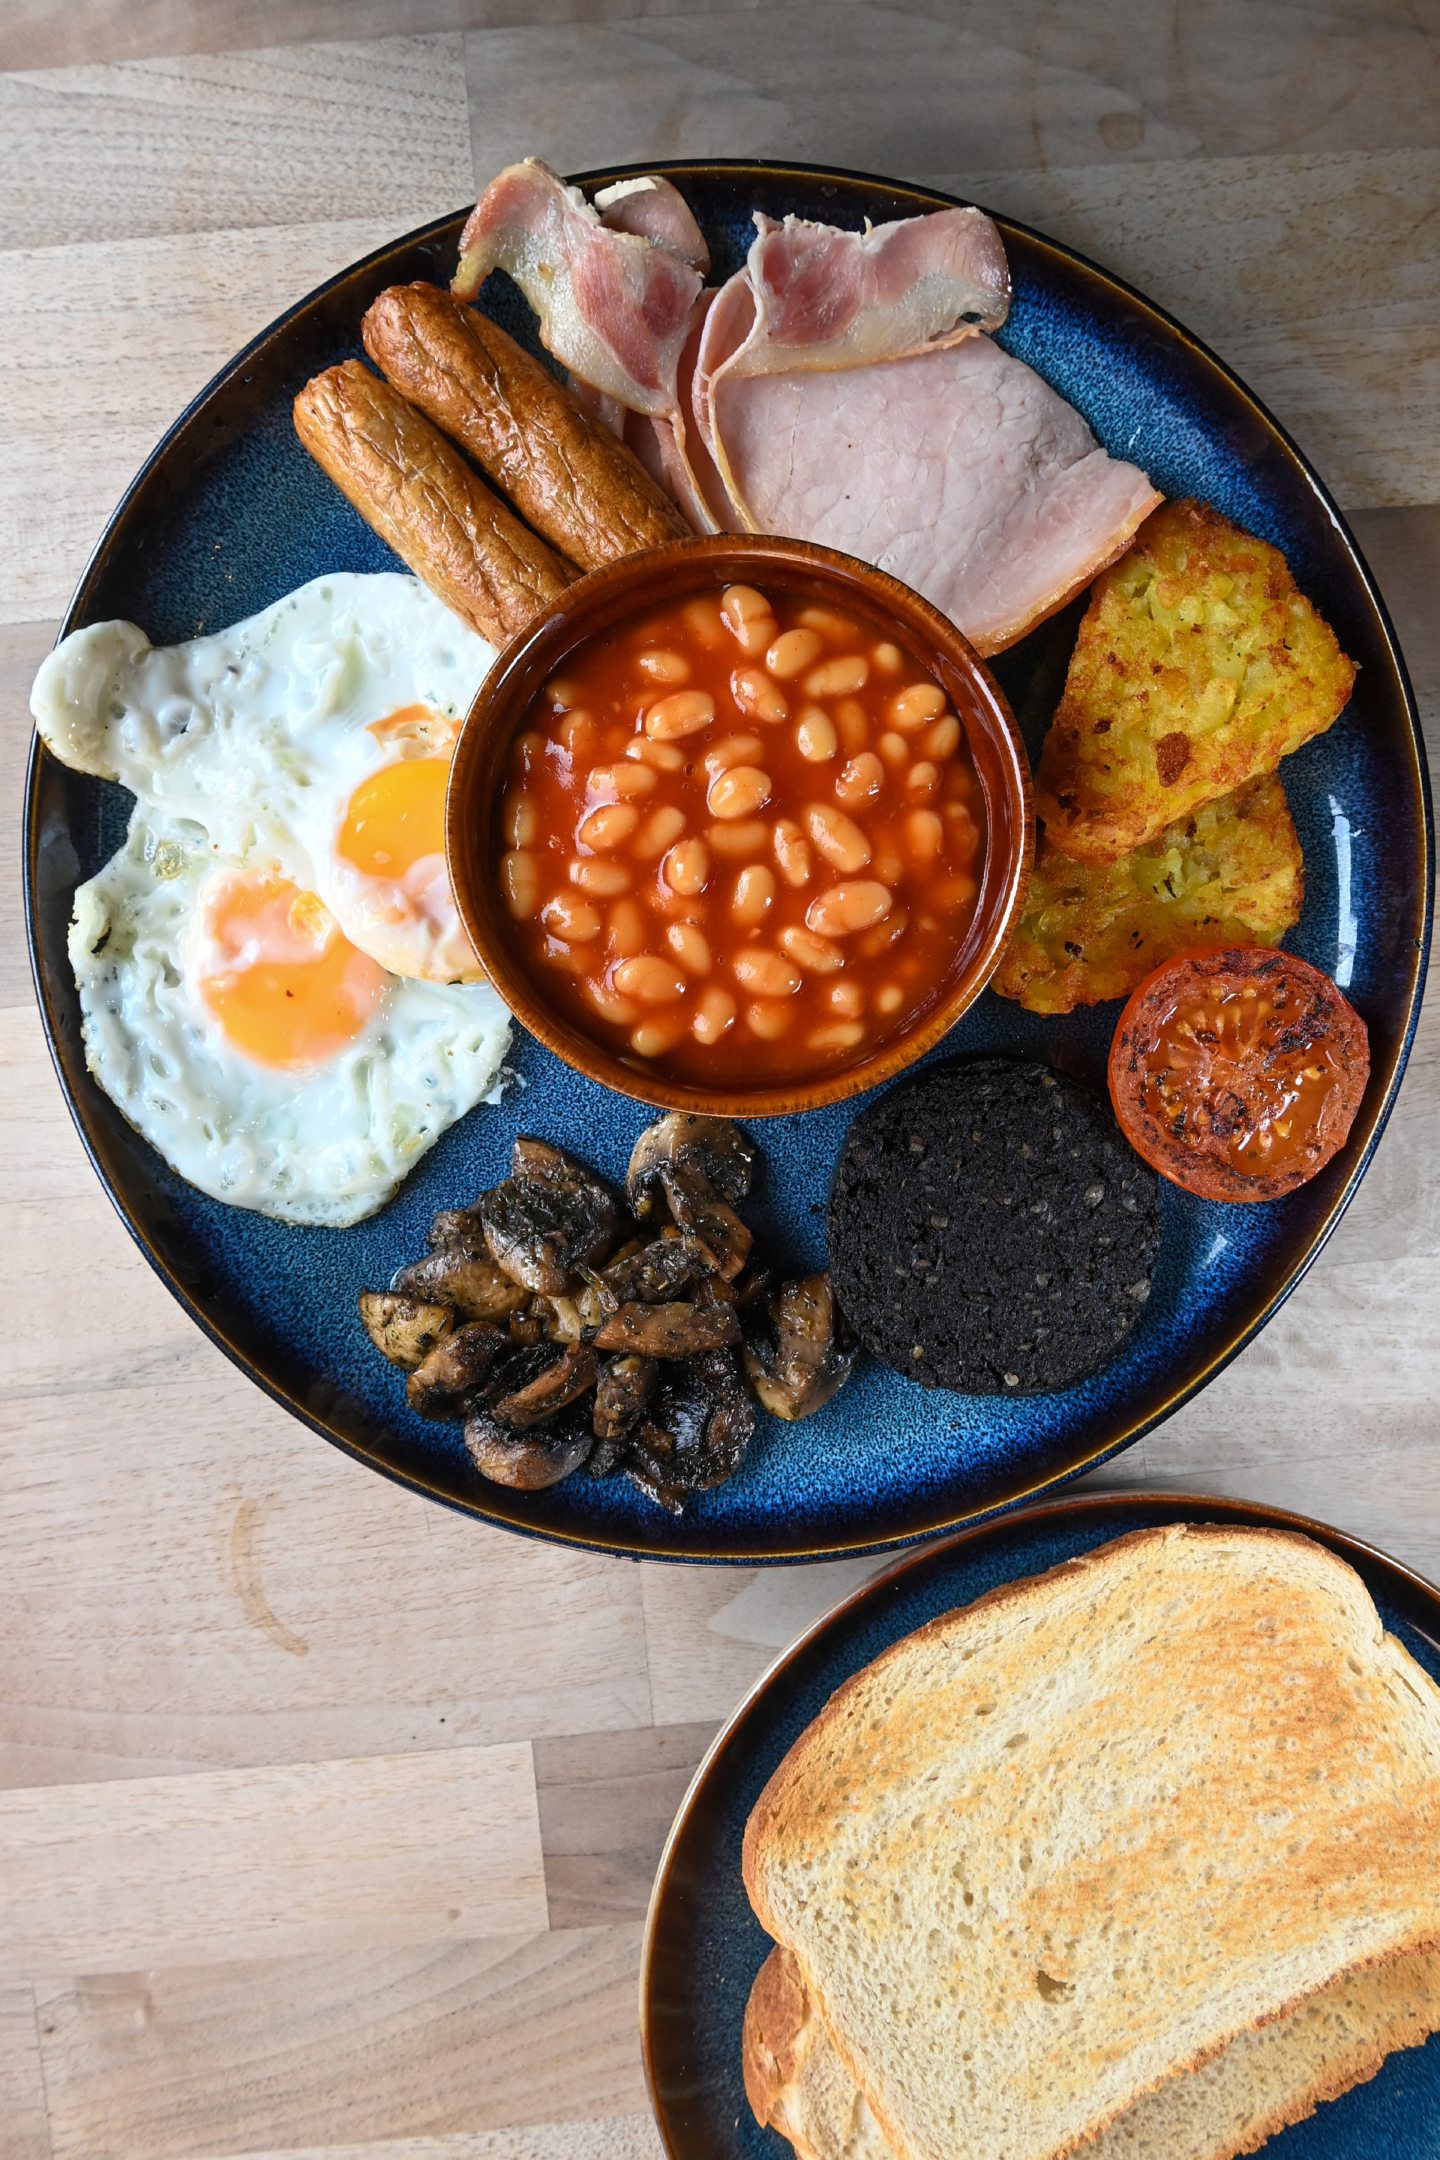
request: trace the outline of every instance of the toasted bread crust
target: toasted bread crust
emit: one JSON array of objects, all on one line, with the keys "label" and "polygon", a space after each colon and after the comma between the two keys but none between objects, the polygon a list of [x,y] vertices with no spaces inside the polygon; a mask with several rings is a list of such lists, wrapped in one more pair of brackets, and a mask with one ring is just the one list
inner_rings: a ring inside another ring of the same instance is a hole
[{"label": "toasted bread crust", "polygon": [[[941,1616],[887,1650],[873,1664],[844,1683],[779,1765],[754,1806],[743,1840],[742,1871],[751,1902],[766,1930],[784,1942],[787,1936],[766,1892],[766,1857],[783,1845],[792,1820],[795,1793],[812,1751],[824,1748],[859,1692],[920,1646],[991,1623],[1007,1607],[1020,1609],[1043,1594],[1046,1586],[1113,1566],[1118,1556],[1171,1540],[1235,1540],[1305,1555],[1307,1568],[1332,1566],[1351,1599],[1356,1576],[1345,1561],[1299,1533],[1275,1529],[1238,1530],[1228,1525],[1170,1525],[1132,1533],[1038,1575],[998,1586],[972,1605]],[[1381,1951],[1353,1958],[1249,2020],[1235,2022],[1116,2101],[1052,2147],[1048,2160],[1061,2160],[1090,2146],[1109,2124],[1146,2094],[1159,2090],[1171,2076],[1203,2068],[1241,2035],[1290,2016],[1305,2003],[1326,1991],[1342,1973],[1391,1968],[1410,1955],[1440,1951],[1440,1924],[1429,1918],[1396,1935]],[[1400,2015],[1392,2025],[1397,2037],[1377,2040],[1348,2064],[1296,2094],[1271,2126],[1274,2130],[1313,2111],[1315,2106],[1374,2073],[1389,2051],[1422,2040],[1431,2027],[1421,2019]],[[919,2149],[887,2115],[884,2100],[830,2019],[822,1977],[809,1968],[803,1943],[789,1942],[802,1982],[839,2055],[899,2156],[919,2155]],[[1372,1606],[1372,1641],[1377,1653],[1386,1636]],[[1440,1699],[1428,1677],[1420,1674],[1430,1698]]]},{"label": "toasted bread crust", "polygon": [[[791,1953],[778,1948],[771,1952],[756,1978],[746,2012],[743,2039],[746,2091],[758,2121],[784,2135],[802,2160],[846,2160],[826,2142],[805,2080],[813,2047],[834,2047],[834,2040],[809,2001]],[[1426,1970],[1411,1959],[1408,1971],[1396,1974],[1411,1999],[1354,2006],[1342,2051],[1326,2070],[1293,2083],[1288,2094],[1255,2122],[1247,2135],[1222,2134],[1206,2151],[1205,2160],[1243,2160],[1281,2130],[1309,2117],[1320,2106],[1374,2077],[1389,2054],[1422,2044],[1440,2025],[1440,1957],[1432,1956]],[[1107,2160],[1107,2130],[1097,2130],[1081,2140],[1074,2151]],[[1353,1976],[1346,1975],[1325,1992],[1353,1991]],[[1269,2025],[1292,2022],[1293,2014],[1263,2021]],[[1362,2027],[1356,2016],[1371,2016],[1370,2026]]]}]

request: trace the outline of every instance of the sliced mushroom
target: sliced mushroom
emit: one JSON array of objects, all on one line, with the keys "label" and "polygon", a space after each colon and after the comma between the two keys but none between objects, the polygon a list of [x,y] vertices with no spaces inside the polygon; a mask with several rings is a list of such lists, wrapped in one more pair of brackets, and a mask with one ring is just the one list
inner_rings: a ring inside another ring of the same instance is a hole
[{"label": "sliced mushroom", "polygon": [[592,1423],[597,1440],[608,1443],[620,1441],[634,1428],[653,1392],[660,1374],[659,1363],[649,1358],[633,1354],[621,1354],[605,1360],[599,1369]]},{"label": "sliced mushroom", "polygon": [[709,1263],[697,1242],[686,1236],[670,1235],[655,1239],[628,1258],[608,1265],[600,1279],[618,1304],[627,1302],[664,1303],[674,1298],[706,1274]]},{"label": "sliced mushroom", "polygon": [[663,1183],[675,1221],[698,1244],[716,1273],[731,1281],[745,1268],[753,1243],[753,1234],[732,1206],[719,1195],[694,1163],[676,1165],[663,1174]]},{"label": "sliced mushroom", "polygon": [[670,1512],[679,1513],[688,1497],[721,1484],[738,1468],[754,1427],[755,1415],[734,1350],[726,1348],[696,1359],[666,1378],[631,1442],[625,1468],[636,1484]]},{"label": "sliced mushroom", "polygon": [[775,1415],[790,1422],[805,1418],[829,1400],[847,1380],[858,1357],[858,1348],[850,1338],[836,1306],[829,1276],[822,1273],[784,1284],[769,1302],[768,1315],[771,1332],[761,1332],[745,1345],[745,1368],[761,1404]]},{"label": "sliced mushroom", "polygon": [[658,1306],[636,1302],[623,1303],[592,1337],[595,1348],[669,1360],[689,1359],[700,1353],[738,1341],[741,1329],[733,1308],[727,1305],[675,1301]]},{"label": "sliced mushroom", "polygon": [[521,1491],[539,1491],[557,1483],[585,1463],[595,1442],[586,1421],[576,1412],[558,1424],[526,1432],[514,1432],[500,1425],[489,1406],[473,1408],[464,1425],[465,1446],[482,1475],[494,1482]]},{"label": "sliced mushroom", "polygon": [[483,1227],[475,1207],[440,1210],[433,1218],[426,1240],[432,1251],[460,1244],[483,1247]]},{"label": "sliced mushroom", "polygon": [[497,1266],[479,1234],[443,1245],[421,1260],[399,1270],[392,1279],[391,1291],[419,1299],[448,1303],[468,1320],[501,1321],[525,1303],[526,1292]]},{"label": "sliced mushroom", "polygon": [[736,1207],[750,1191],[755,1160],[755,1149],[731,1120],[672,1112],[643,1131],[634,1146],[627,1171],[626,1198],[637,1220],[648,1221],[658,1212],[664,1192],[663,1171],[682,1162],[691,1165],[719,1196]]},{"label": "sliced mushroom", "polygon": [[410,1375],[405,1389],[410,1407],[426,1418],[451,1419],[463,1416],[473,1396],[484,1386],[501,1355],[510,1347],[505,1333],[486,1322],[471,1322],[445,1337]]},{"label": "sliced mushroom", "polygon": [[394,1365],[412,1372],[456,1325],[456,1312],[449,1304],[388,1292],[360,1292],[358,1303],[360,1317],[374,1346]]},{"label": "sliced mushroom", "polygon": [[565,1295],[578,1268],[599,1261],[615,1238],[619,1213],[613,1194],[583,1166],[559,1150],[533,1138],[521,1137],[514,1145],[511,1177],[483,1195],[477,1205],[490,1255],[506,1274],[532,1291],[551,1297]]},{"label": "sliced mushroom", "polygon": [[492,1403],[495,1422],[519,1432],[546,1422],[596,1385],[597,1367],[595,1356],[587,1346],[574,1344],[553,1355],[539,1372]]}]

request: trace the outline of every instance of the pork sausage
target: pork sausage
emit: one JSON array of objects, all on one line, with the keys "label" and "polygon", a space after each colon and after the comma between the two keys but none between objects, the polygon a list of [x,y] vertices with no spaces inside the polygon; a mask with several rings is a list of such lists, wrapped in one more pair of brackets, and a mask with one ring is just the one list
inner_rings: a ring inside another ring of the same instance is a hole
[{"label": "pork sausage", "polygon": [[584,570],[692,534],[682,514],[624,445],[504,330],[436,286],[417,283],[381,292],[361,326],[366,351],[398,390],[466,451],[535,529]]},{"label": "pork sausage", "polygon": [[448,441],[391,386],[352,359],[312,378],[294,401],[294,421],[302,443],[368,523],[422,581],[485,640],[501,646],[557,600],[578,573],[523,524],[466,463]]}]

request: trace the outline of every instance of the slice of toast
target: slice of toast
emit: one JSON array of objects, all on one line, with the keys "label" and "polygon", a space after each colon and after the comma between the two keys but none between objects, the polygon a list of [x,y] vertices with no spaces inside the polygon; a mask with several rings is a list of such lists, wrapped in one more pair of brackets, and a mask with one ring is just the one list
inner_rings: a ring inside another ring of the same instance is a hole
[{"label": "slice of toast", "polygon": [[1440,1691],[1382,1626],[1358,1575],[1323,1546],[1283,1532],[1172,1526],[1133,1534],[1042,1576],[1010,1584],[898,1643],[839,1691],[788,1754],[754,1807],[744,1842],[744,1880],[762,1925],[794,1953],[806,1990],[898,2160],[1060,2160],[1177,2072],[1196,2068],[1347,1973],[1440,1945]]},{"label": "slice of toast", "polygon": [[[1377,2072],[1387,2054],[1421,2043],[1440,2026],[1440,1955],[1420,1952],[1340,1979],[1287,2015],[1239,2036],[1192,2076],[1176,2076],[1134,2103],[1080,2151],[1085,2160],[1235,2160]],[[747,2008],[743,2040],[745,2088],[757,2119],[785,2136],[802,2160],[894,2160],[894,2153],[808,1998],[792,1954],[777,1946],[760,1969]]]}]

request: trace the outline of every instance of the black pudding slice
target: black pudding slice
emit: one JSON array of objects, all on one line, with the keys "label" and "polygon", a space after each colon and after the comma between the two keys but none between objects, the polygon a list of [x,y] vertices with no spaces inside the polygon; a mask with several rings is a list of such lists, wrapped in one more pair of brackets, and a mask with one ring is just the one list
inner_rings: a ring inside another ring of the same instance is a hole
[{"label": "black pudding slice", "polygon": [[982,1058],[935,1067],[889,1093],[854,1120],[835,1170],[828,1210],[830,1266],[838,1302],[868,1352],[924,1384],[972,1394],[1025,1394],[1066,1388],[1110,1360],[1125,1342],[1149,1294],[1160,1235],[1158,1180],[1121,1137],[1107,1106],[1087,1088],[1043,1065]]}]

